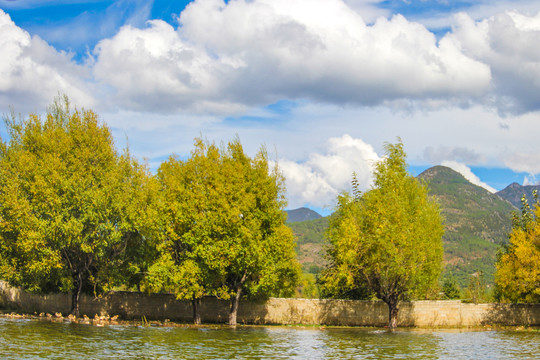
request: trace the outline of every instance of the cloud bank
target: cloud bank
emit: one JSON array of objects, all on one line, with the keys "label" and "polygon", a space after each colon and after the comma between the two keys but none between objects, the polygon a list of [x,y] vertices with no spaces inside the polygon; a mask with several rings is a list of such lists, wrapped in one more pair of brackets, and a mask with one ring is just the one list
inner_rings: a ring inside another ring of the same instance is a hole
[{"label": "cloud bank", "polygon": [[150,21],[144,30],[127,26],[112,38],[103,40],[96,48],[95,78],[103,84],[115,89],[117,102],[126,108],[172,111],[182,110],[233,111],[244,107],[269,104],[281,99],[302,99],[341,104],[372,105],[403,99],[459,98],[481,96],[489,87],[491,76],[489,67],[463,54],[458,43],[447,36],[439,41],[422,25],[408,21],[398,14],[390,19],[380,18],[372,25],[366,25],[362,17],[340,0],[280,0],[232,1],[226,4],[220,0],[199,0],[188,5],[180,16],[178,30],[160,20]]},{"label": "cloud bank", "polygon": [[289,208],[301,207],[305,204],[321,208],[334,206],[338,194],[342,191],[349,191],[353,173],[355,173],[361,190],[367,190],[372,182],[372,175],[375,163],[380,160],[372,146],[359,139],[355,139],[348,135],[344,135],[339,138],[335,137],[328,140],[325,148],[322,152],[310,154],[308,160],[302,163],[285,160],[279,161],[279,166],[286,179],[288,204]]},{"label": "cloud bank", "polygon": [[[130,21],[113,36],[101,40],[83,66],[76,64],[69,54],[56,51],[37,36],[32,37],[13,23],[7,14],[0,10],[0,18],[3,56],[0,63],[4,80],[0,92],[2,106],[17,104],[23,94],[41,103],[50,101],[51,93],[65,92],[77,99],[98,97],[101,103],[127,111],[174,113],[241,114],[251,108],[271,104],[283,99],[312,101],[333,104],[359,106],[387,105],[401,108],[415,102],[422,108],[477,104],[492,107],[503,113],[515,114],[539,110],[540,70],[540,15],[530,16],[508,11],[477,22],[465,13],[455,15],[452,30],[439,39],[422,24],[410,21],[401,15],[375,17],[386,13],[374,6],[379,1],[307,0],[234,0],[226,3],[222,0],[195,0],[180,13],[176,28],[163,20],[151,20],[140,26],[141,20]],[[140,12],[149,15],[148,7]]]}]

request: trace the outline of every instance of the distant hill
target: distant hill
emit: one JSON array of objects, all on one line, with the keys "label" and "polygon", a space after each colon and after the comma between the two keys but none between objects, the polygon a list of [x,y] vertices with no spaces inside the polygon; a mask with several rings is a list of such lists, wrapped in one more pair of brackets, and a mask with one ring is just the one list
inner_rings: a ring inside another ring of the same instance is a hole
[{"label": "distant hill", "polygon": [[298,259],[301,264],[304,272],[319,273],[325,264],[324,258],[327,241],[325,238],[325,234],[328,227],[328,217],[320,217],[319,219],[288,223],[297,239],[297,251]]},{"label": "distant hill", "polygon": [[496,254],[501,244],[507,241],[507,234],[511,231],[512,213],[516,209],[512,204],[491,193],[485,189],[471,183],[457,172],[447,167],[435,166],[423,172],[417,177],[428,182],[430,194],[438,199],[445,220],[444,249],[445,271],[447,275],[453,274],[462,286],[468,283],[470,274],[481,271],[485,274],[487,283],[493,282],[494,266]]},{"label": "distant hill", "polygon": [[288,214],[287,222],[291,223],[292,222],[299,222],[318,219],[322,217],[321,215],[314,211],[308,208],[303,207],[298,209],[290,210],[286,210],[287,216]]},{"label": "distant hill", "polygon": [[531,185],[523,186],[516,183],[512,183],[504,189],[496,193],[501,198],[508,201],[513,204],[516,208],[521,209],[521,198],[525,194],[528,202],[531,207],[535,202],[533,195],[533,191],[536,190],[540,193],[540,185]]},{"label": "distant hill", "polygon": [[[436,166],[423,172],[417,177],[426,181],[430,190],[430,194],[438,199],[445,222],[446,231],[443,237],[444,246],[445,276],[452,275],[458,280],[461,286],[467,286],[471,274],[481,270],[485,275],[487,284],[493,282],[495,256],[501,244],[507,241],[507,235],[510,231],[512,214],[517,208],[507,201],[470,182],[457,172],[449,168],[441,166]],[[325,264],[324,253],[328,241],[323,237],[328,225],[328,218],[318,218],[320,219],[289,223],[297,238],[299,259],[305,271],[316,272]]]}]

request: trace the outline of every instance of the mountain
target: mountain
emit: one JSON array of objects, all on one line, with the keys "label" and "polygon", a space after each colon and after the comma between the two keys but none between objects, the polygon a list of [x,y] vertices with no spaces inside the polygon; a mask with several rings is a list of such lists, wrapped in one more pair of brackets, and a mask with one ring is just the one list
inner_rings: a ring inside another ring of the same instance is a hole
[{"label": "mountain", "polygon": [[288,214],[287,222],[291,223],[294,222],[299,222],[318,219],[323,217],[321,215],[314,211],[310,209],[304,207],[292,210],[286,210],[287,216]]},{"label": "mountain", "polygon": [[445,274],[454,276],[462,286],[468,285],[470,274],[480,271],[484,274],[487,283],[493,282],[494,266],[496,254],[501,244],[505,243],[512,224],[512,212],[517,209],[510,203],[482,188],[471,183],[457,172],[447,167],[435,166],[423,172],[417,177],[426,181],[430,190],[430,195],[436,197],[439,202],[445,223],[445,233],[443,237],[444,246]]},{"label": "mountain", "polygon": [[534,189],[540,193],[540,185],[531,185],[523,186],[516,183],[513,183],[504,189],[496,193],[501,198],[508,201],[513,204],[516,208],[521,209],[521,199],[523,195],[526,195],[527,200],[531,208],[535,201],[533,194]]},{"label": "mountain", "polygon": [[[494,265],[497,252],[501,244],[507,241],[507,234],[511,231],[512,214],[517,208],[497,195],[471,183],[460,174],[452,169],[441,166],[436,166],[423,172],[418,178],[426,181],[430,190],[430,195],[435,197],[440,205],[445,224],[445,233],[443,237],[444,247],[445,276],[453,275],[462,287],[466,287],[470,280],[470,275],[480,271],[484,274],[486,283],[493,283]],[[320,219],[289,223],[297,238],[299,259],[305,271],[316,273],[325,264],[324,253],[327,240],[323,237],[328,225],[328,218],[318,218]]]},{"label": "mountain", "polygon": [[320,217],[319,219],[288,223],[297,239],[297,251],[298,259],[302,266],[304,272],[319,273],[325,264],[324,255],[325,257],[325,248],[327,244],[325,234],[328,227],[328,217]]}]

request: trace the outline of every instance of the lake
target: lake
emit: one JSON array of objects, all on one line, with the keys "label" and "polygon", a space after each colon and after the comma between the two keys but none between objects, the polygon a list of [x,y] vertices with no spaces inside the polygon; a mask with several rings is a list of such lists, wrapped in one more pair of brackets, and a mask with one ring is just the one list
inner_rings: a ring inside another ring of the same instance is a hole
[{"label": "lake", "polygon": [[89,325],[64,322],[58,323],[33,319],[22,319],[0,318],[0,358],[5,359],[211,359],[434,359],[532,359],[540,357],[540,331],[486,330],[479,331],[467,330],[436,330],[402,329],[392,332],[381,329],[351,328],[249,327],[228,328],[224,327],[171,327],[115,325],[100,327]]}]

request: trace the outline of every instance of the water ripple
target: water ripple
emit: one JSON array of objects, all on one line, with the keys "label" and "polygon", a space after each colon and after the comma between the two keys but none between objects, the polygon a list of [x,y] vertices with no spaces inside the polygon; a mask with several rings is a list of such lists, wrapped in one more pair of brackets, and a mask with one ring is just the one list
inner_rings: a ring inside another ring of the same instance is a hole
[{"label": "water ripple", "polygon": [[0,358],[7,359],[199,359],[370,359],[535,359],[540,353],[540,333],[522,331],[402,330],[391,332],[381,330],[349,328],[345,329],[333,328],[328,329],[289,327],[241,327],[234,329],[223,327],[206,327],[200,328],[180,327],[94,326],[78,324],[45,322],[34,320],[0,318]]}]

